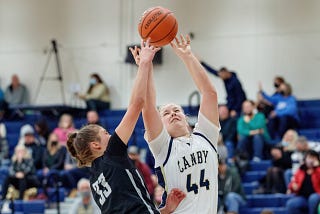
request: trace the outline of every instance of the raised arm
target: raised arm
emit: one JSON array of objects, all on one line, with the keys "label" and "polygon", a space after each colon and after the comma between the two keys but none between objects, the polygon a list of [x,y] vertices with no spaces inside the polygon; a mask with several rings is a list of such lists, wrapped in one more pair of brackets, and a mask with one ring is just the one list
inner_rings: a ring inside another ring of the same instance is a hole
[{"label": "raised arm", "polygon": [[[144,124],[148,141],[149,142],[154,139],[159,135],[163,128],[163,124],[162,124],[160,116],[156,106],[156,94],[154,81],[153,72],[152,70],[149,74],[149,76],[147,84],[147,88],[146,101],[143,109],[142,112]],[[135,60],[137,65],[140,66],[140,50],[136,48],[134,49],[130,49],[133,56]]]},{"label": "raised arm", "polygon": [[118,126],[115,131],[123,142],[127,144],[129,139],[131,136],[134,129],[139,116],[145,103],[146,99],[147,83],[149,78],[149,74],[150,74],[153,68],[152,61],[155,54],[161,48],[156,48],[150,45],[148,40],[145,42],[141,41],[141,49],[139,54],[139,58],[140,62],[136,78],[133,86],[128,108],[122,120]]},{"label": "raised arm", "polygon": [[185,39],[181,34],[180,39],[176,38],[174,42],[170,42],[171,46],[176,54],[184,63],[190,73],[192,78],[198,89],[202,95],[202,98],[200,106],[200,112],[213,123],[217,126],[219,126],[218,105],[217,97],[217,93],[215,88],[211,82],[205,70],[199,61],[194,55],[191,50],[190,43],[190,37],[187,35]]}]

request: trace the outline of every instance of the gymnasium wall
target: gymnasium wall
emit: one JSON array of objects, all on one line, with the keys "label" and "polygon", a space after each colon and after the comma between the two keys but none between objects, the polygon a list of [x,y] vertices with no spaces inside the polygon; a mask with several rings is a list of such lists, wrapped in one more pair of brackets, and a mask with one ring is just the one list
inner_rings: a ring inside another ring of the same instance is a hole
[{"label": "gymnasium wall", "polygon": [[[80,84],[82,92],[86,90],[90,73],[99,72],[111,89],[113,104],[112,108],[123,108],[127,106],[136,66],[123,63],[127,45],[139,42],[137,27],[140,16],[146,8],[157,5],[165,6],[174,11],[179,23],[179,33],[193,32],[195,36],[192,42],[192,47],[199,57],[218,68],[224,65],[237,72],[250,99],[255,99],[258,82],[262,81],[266,91],[272,92],[272,78],[279,73],[292,83],[294,93],[300,99],[319,98],[320,38],[320,1],[314,0],[240,0],[177,0],[173,1],[137,0],[30,0],[26,1],[16,0],[0,0],[0,83],[2,90],[8,85],[12,74],[16,72],[31,91],[32,101],[37,104],[61,104],[63,100],[60,91],[60,81],[50,79],[58,76],[53,54],[50,58],[51,39],[57,39],[61,62],[66,104],[80,106],[84,104],[72,96],[71,89],[73,85]],[[182,64],[172,52],[168,45],[163,50],[163,65],[155,66],[155,77],[159,104],[174,101],[183,105],[187,104],[189,95],[196,89]],[[222,82],[214,76],[209,75],[219,92],[219,102],[224,103],[225,93]]]}]

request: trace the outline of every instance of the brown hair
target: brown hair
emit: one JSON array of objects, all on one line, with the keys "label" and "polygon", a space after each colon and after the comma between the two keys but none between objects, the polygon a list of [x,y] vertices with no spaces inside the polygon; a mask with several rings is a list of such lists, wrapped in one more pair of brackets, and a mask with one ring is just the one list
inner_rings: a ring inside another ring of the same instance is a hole
[{"label": "brown hair", "polygon": [[92,124],[82,127],[78,132],[74,132],[70,134],[69,134],[67,142],[67,148],[72,157],[74,157],[77,161],[78,168],[79,167],[84,167],[90,165],[91,165],[91,163],[95,158],[90,148],[90,142],[96,141],[100,142],[101,140],[99,133],[101,127],[97,125]]}]

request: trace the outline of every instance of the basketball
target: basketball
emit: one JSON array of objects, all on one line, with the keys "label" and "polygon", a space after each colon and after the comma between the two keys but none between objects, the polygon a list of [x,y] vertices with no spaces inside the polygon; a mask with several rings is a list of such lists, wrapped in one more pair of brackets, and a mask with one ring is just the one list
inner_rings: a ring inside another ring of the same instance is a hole
[{"label": "basketball", "polygon": [[153,7],[146,10],[143,14],[138,25],[138,30],[141,37],[144,41],[150,37],[150,44],[154,46],[159,47],[164,46],[170,43],[175,37],[178,31],[178,24],[176,19],[173,13],[168,9],[160,6],[156,6],[158,7]]}]

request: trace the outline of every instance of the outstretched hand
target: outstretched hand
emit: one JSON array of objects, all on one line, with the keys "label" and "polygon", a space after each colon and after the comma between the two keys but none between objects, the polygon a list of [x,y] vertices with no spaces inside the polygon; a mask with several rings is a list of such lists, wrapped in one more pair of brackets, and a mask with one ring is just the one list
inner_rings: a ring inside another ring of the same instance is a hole
[{"label": "outstretched hand", "polygon": [[170,192],[168,196],[167,197],[165,208],[168,213],[172,213],[177,208],[180,203],[186,196],[186,194],[182,191],[176,188],[173,188]]},{"label": "outstretched hand", "polygon": [[130,47],[129,49],[131,52],[134,58],[137,65],[139,66],[141,61],[142,60],[151,61],[154,57],[155,53],[161,49],[161,48],[150,45],[150,38],[148,38],[145,43],[142,39],[141,42],[141,48],[138,48],[136,45],[134,48]]},{"label": "outstretched hand", "polygon": [[191,53],[191,45],[190,47],[191,40],[189,35],[185,35],[187,36],[185,37],[182,35],[180,35],[180,40],[177,36],[175,39],[175,42],[172,41],[170,44],[176,54],[180,57],[182,57],[186,55],[190,55]]}]

